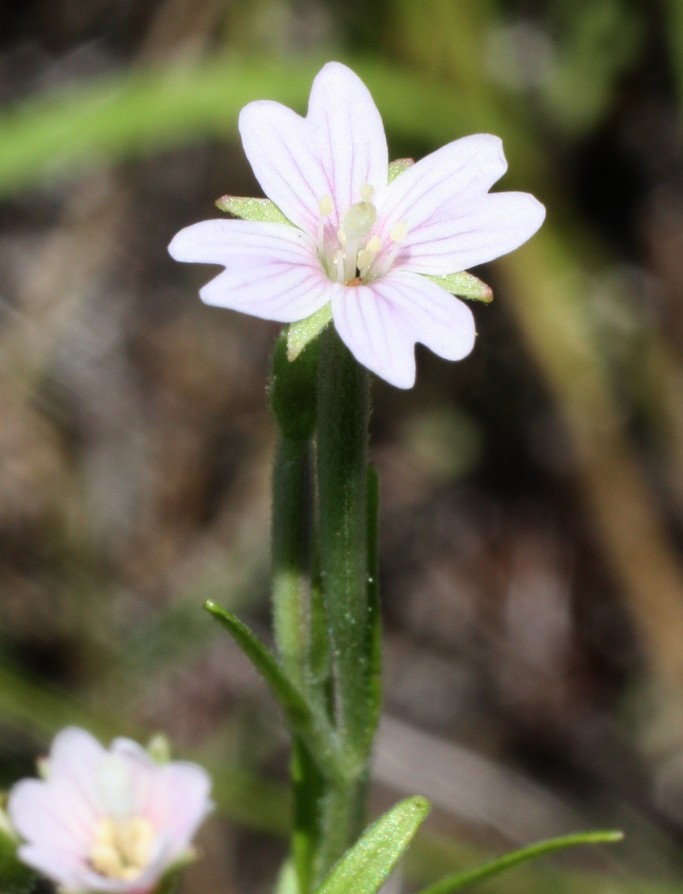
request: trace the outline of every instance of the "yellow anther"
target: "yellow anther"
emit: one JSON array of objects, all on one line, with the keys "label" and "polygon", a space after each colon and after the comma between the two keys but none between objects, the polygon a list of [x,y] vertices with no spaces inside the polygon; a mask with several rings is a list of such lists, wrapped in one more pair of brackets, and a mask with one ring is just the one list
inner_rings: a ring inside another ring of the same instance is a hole
[{"label": "yellow anther", "polygon": [[392,241],[399,243],[403,241],[407,235],[408,229],[407,221],[403,220],[393,227],[390,232],[390,237]]},{"label": "yellow anther", "polygon": [[364,203],[372,203],[375,193],[375,188],[369,184],[365,184],[361,189],[361,201]]},{"label": "yellow anther", "polygon": [[325,217],[329,216],[333,212],[334,208],[334,204],[332,196],[327,194],[320,199],[319,206],[320,214]]},{"label": "yellow anther", "polygon": [[148,819],[139,815],[118,820],[106,816],[97,823],[89,856],[89,863],[94,870],[104,877],[129,881],[137,877],[150,860],[154,841],[154,828]]}]

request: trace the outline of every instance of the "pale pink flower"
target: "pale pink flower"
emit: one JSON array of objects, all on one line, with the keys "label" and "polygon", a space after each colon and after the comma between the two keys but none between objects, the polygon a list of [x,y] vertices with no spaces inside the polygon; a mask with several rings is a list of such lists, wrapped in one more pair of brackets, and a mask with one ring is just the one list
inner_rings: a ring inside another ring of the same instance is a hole
[{"label": "pale pink flower", "polygon": [[87,731],[67,727],[56,736],[46,763],[47,778],[21,780],[9,793],[8,812],[12,825],[23,840],[18,853],[21,860],[68,891],[120,894],[148,894],[168,869],[189,856],[192,837],[212,806],[209,796],[210,780],[205,771],[195,764],[183,762],[156,763],[142,747],[128,739],[118,738],[107,751]]},{"label": "pale pink flower", "polygon": [[517,192],[488,193],[507,168],[500,139],[483,133],[456,140],[414,164],[389,183],[387,142],[379,113],[364,83],[346,66],[333,62],[324,66],[314,81],[305,119],[277,102],[259,101],[246,105],[238,120],[245,153],[265,194],[292,224],[242,220],[210,220],[184,228],[172,241],[168,249],[175,260],[223,265],[226,269],[199,291],[204,302],[284,323],[300,321],[329,304],[338,335],[360,363],[397,387],[412,387],[415,377],[414,344],[420,341],[444,359],[459,360],[471,351],[476,333],[471,310],[428,277],[452,274],[491,260],[520,246],[539,228],[545,216],[544,207],[529,194]]}]

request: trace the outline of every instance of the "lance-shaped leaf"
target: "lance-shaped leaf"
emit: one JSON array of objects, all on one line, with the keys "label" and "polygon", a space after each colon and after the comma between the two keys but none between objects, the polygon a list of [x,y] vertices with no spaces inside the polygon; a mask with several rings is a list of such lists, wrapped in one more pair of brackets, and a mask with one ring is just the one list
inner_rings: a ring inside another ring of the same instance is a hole
[{"label": "lance-shaped leaf", "polygon": [[452,894],[526,862],[579,845],[590,845],[620,842],[624,835],[619,831],[609,830],[583,832],[546,840],[509,853],[473,869],[448,875],[428,887],[422,889],[417,894]]},{"label": "lance-shaped leaf", "polygon": [[429,802],[422,797],[416,796],[400,802],[371,825],[360,838],[338,861],[317,890],[317,894],[375,894],[381,887],[408,846],[415,833],[430,811]]},{"label": "lance-shaped leaf", "polygon": [[323,716],[312,709],[302,694],[285,673],[274,655],[243,622],[228,611],[211,600],[204,602],[205,609],[216,618],[229,633],[264,679],[281,708],[292,731],[301,737],[317,760],[322,773],[332,772],[344,775],[345,768],[336,734]]}]

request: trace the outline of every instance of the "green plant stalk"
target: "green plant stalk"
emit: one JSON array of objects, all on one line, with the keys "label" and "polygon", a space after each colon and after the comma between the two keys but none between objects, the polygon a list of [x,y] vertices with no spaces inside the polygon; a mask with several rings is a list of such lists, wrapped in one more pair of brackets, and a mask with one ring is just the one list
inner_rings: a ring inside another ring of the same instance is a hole
[{"label": "green plant stalk", "polygon": [[[271,543],[273,576],[272,601],[274,637],[279,660],[286,675],[302,693],[310,692],[311,605],[312,529],[313,518],[312,437],[315,430],[317,357],[317,345],[311,347],[292,363],[287,356],[287,334],[283,331],[275,347],[270,391],[272,408],[279,428],[279,436],[274,466]],[[325,759],[322,754],[313,754],[292,728],[292,749],[290,771],[293,800],[292,859],[299,894],[309,894],[312,878],[312,869],[319,838],[318,801],[321,796],[321,774],[316,762]]]},{"label": "green plant stalk", "polygon": [[370,748],[368,737],[375,711],[370,696],[371,663],[369,651],[368,548],[368,429],[370,409],[368,372],[357,364],[331,326],[322,333],[318,386],[317,443],[316,464],[318,491],[318,543],[319,569],[325,618],[330,646],[334,718],[346,762],[346,770],[329,780],[321,805],[321,841],[317,864],[319,878],[356,838],[362,829],[365,785]]},{"label": "green plant stalk", "polygon": [[[332,669],[335,691],[335,718],[342,740],[350,757],[363,742],[367,716],[367,686],[368,666],[367,643],[368,600],[367,585],[367,475],[369,400],[368,372],[360,367],[330,326],[322,335],[318,391],[317,469],[319,522],[319,561],[325,614],[332,651]],[[362,766],[364,756],[361,751],[357,756]]]},{"label": "green plant stalk", "polygon": [[303,691],[306,684],[306,658],[309,647],[308,622],[308,607],[310,584],[312,491],[311,470],[311,447],[309,441],[300,441],[281,436],[277,449],[273,477],[272,552],[273,577],[272,592],[273,627],[278,656],[285,671],[292,681]]}]

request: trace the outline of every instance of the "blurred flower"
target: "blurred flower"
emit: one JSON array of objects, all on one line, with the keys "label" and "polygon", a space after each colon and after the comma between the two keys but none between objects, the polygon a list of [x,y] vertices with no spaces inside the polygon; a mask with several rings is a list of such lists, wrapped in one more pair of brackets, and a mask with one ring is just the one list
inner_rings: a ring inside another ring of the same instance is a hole
[{"label": "blurred flower", "polygon": [[262,189],[287,219],[284,223],[247,220],[210,220],[183,229],[168,247],[176,260],[219,264],[227,268],[199,291],[204,302],[281,322],[298,322],[329,304],[338,334],[359,362],[395,386],[409,388],[415,380],[414,344],[419,340],[444,359],[459,360],[471,352],[476,334],[471,310],[429,277],[449,275],[505,254],[526,241],[542,224],[545,208],[527,193],[487,193],[507,169],[500,139],[490,135],[472,135],[449,144],[409,167],[389,184],[387,143],[380,115],[366,87],[351,70],[335,62],[326,64],[314,80],[306,119],[276,102],[254,101],[242,110],[239,123],[244,149]]},{"label": "blurred flower", "polygon": [[125,894],[148,894],[163,876],[191,855],[190,844],[196,830],[213,805],[209,801],[210,780],[203,768],[186,762],[155,763],[144,749],[130,739],[116,739],[107,751],[87,731],[69,727],[57,735],[45,764],[46,780],[21,780],[10,792],[8,811],[12,824],[24,841],[17,854],[24,862],[71,892],[121,892]]}]

